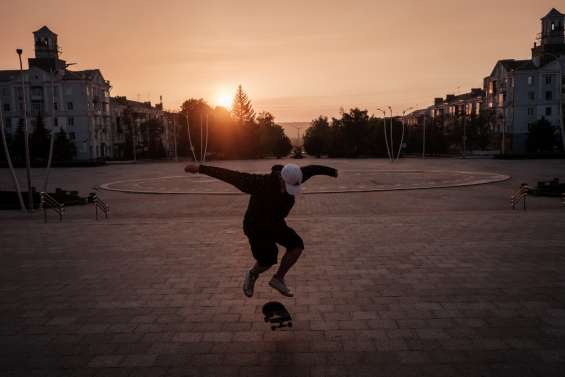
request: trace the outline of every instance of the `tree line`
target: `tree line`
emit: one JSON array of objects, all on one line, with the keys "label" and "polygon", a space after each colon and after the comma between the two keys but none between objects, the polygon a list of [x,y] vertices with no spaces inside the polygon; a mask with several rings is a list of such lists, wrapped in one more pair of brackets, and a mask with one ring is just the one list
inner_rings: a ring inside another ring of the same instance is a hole
[{"label": "tree line", "polygon": [[231,111],[223,107],[212,108],[205,100],[191,98],[183,103],[179,112],[173,115],[179,156],[191,157],[200,160],[206,154],[207,158],[234,159],[242,159],[261,158],[269,156],[282,157],[287,156],[292,148],[290,140],[284,133],[283,128],[275,122],[274,116],[268,112],[263,112],[256,114],[249,98],[240,85],[235,93]]},{"label": "tree line", "polygon": [[[51,132],[47,129],[41,116],[38,116],[35,120],[35,124],[32,131],[29,135],[30,160],[35,164],[40,165],[44,165],[48,158],[51,140]],[[25,166],[25,132],[24,125],[20,123],[13,134],[6,133],[6,139],[11,158],[14,164],[18,166]],[[53,161],[68,161],[73,159],[76,155],[76,148],[74,143],[62,128],[54,134],[53,149]],[[6,161],[6,155],[3,144],[0,144],[0,161]]]},{"label": "tree line", "polygon": [[[460,154],[464,151],[481,150],[497,150],[501,144],[503,138],[499,128],[500,122],[491,111],[472,115],[428,118],[426,122],[411,126],[403,125],[403,118],[397,117],[384,119],[369,115],[368,111],[354,108],[347,112],[341,111],[340,117],[329,120],[326,116],[321,116],[313,120],[304,137],[304,150],[312,156],[345,157],[349,158],[362,157],[387,157],[390,153],[396,156],[400,148],[402,154],[421,154],[425,145],[425,155],[438,155]],[[528,151],[533,153],[553,151],[559,148],[560,142],[558,131],[545,118],[529,124]]]}]

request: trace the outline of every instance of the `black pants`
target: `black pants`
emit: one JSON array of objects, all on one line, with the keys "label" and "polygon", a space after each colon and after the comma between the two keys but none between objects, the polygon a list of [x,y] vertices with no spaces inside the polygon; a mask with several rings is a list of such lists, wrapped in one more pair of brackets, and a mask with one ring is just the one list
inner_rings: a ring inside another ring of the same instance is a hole
[{"label": "black pants", "polygon": [[278,250],[277,243],[288,249],[300,248],[304,249],[304,243],[300,236],[284,222],[276,224],[262,224],[244,223],[244,234],[248,237],[252,253],[258,264],[264,267],[270,266],[277,263]]}]

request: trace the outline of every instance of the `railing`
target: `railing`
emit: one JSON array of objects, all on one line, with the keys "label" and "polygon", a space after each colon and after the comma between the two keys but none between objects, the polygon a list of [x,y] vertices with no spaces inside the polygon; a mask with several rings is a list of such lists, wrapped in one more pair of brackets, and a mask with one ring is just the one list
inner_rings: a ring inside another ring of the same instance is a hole
[{"label": "railing", "polygon": [[526,210],[526,200],[528,193],[528,185],[524,183],[520,185],[520,189],[514,193],[511,197],[511,201],[512,209],[515,210],[516,206],[522,199],[523,203],[523,210]]},{"label": "railing", "polygon": [[59,216],[59,222],[62,222],[62,218],[64,213],[64,204],[59,203],[46,192],[40,192],[40,207],[43,211],[44,215],[44,222],[47,223],[47,210],[50,209],[57,213]]},{"label": "railing", "polygon": [[110,208],[108,204],[98,197],[95,193],[91,193],[89,198],[92,203],[94,204],[95,208],[96,219],[97,221],[99,217],[98,215],[98,211],[101,210],[104,214],[106,219],[110,218],[109,217],[110,212]]}]

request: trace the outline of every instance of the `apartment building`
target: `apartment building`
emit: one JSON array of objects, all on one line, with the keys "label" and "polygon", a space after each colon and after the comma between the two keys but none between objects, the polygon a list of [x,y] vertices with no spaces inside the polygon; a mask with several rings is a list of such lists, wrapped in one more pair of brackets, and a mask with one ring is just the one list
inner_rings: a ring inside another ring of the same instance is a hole
[{"label": "apartment building", "polygon": [[42,118],[46,128],[53,132],[63,129],[75,144],[77,152],[76,159],[93,159],[104,158],[113,155],[110,128],[110,114],[109,101],[110,83],[104,77],[99,69],[72,71],[67,68],[71,66],[59,57],[60,51],[56,34],[45,26],[34,32],[35,57],[28,59],[28,69],[23,71],[24,84],[22,89],[22,73],[18,70],[0,70],[0,96],[7,132],[14,133],[17,127],[24,124],[24,97],[26,105],[29,132],[33,132],[37,119]]}]

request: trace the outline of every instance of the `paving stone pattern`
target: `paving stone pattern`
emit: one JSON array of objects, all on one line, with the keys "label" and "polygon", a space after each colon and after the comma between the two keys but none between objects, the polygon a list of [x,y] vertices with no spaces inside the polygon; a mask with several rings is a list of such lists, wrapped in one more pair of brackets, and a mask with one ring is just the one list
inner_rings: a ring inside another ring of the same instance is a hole
[{"label": "paving stone pattern", "polygon": [[[405,192],[312,195],[301,197],[288,222],[303,236],[307,249],[287,279],[297,296],[286,299],[268,287],[269,272],[259,278],[254,298],[245,298],[241,288],[244,271],[251,263],[247,240],[241,231],[241,217],[246,205],[246,197],[143,195],[101,192],[114,208],[110,221],[94,221],[92,207],[70,208],[63,223],[43,224],[40,212],[29,216],[12,211],[0,213],[0,376],[486,376],[564,376],[565,364],[565,210],[556,198],[529,198],[528,211],[511,211],[508,196],[524,180],[531,184],[565,171],[565,161],[527,161],[523,162],[438,160],[426,162],[405,162],[402,168],[472,169],[512,175],[513,180],[484,186]],[[62,182],[87,188],[112,179],[135,179],[139,176],[120,166],[95,170],[54,170]],[[273,332],[263,320],[261,306],[272,299],[283,301],[295,318],[293,329]],[[178,165],[146,164],[146,176],[170,173]],[[329,164],[372,168],[376,161],[322,161]],[[241,170],[250,164],[261,166],[261,162],[239,162]]]}]

